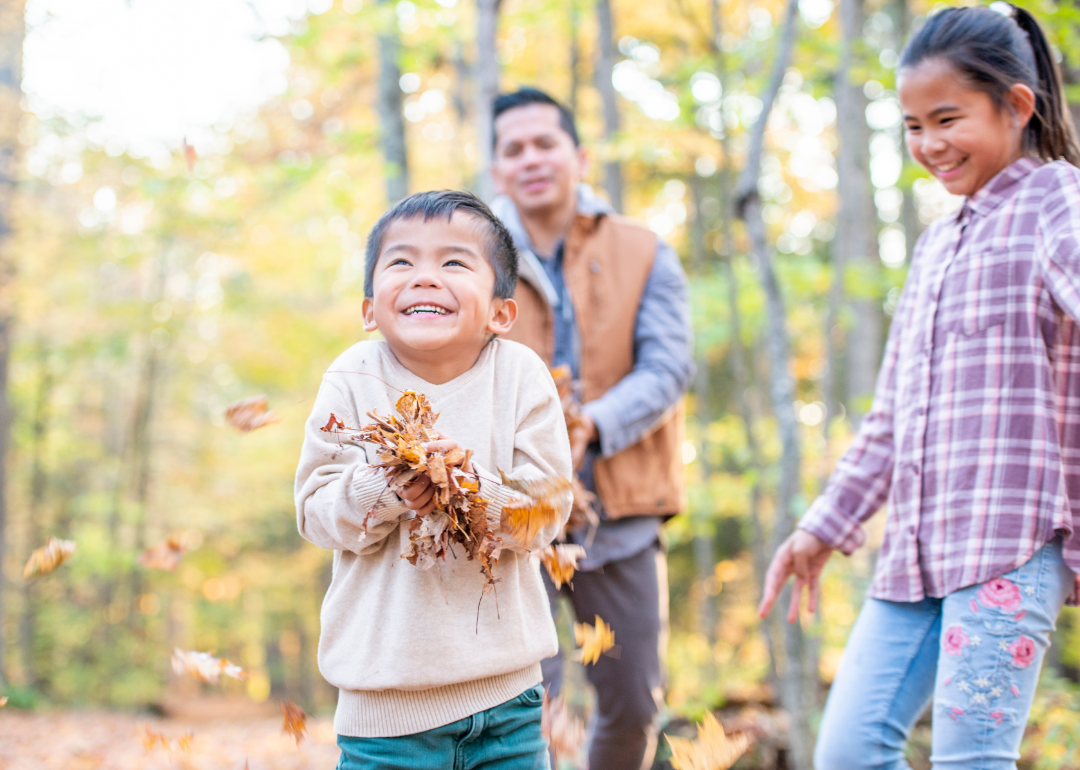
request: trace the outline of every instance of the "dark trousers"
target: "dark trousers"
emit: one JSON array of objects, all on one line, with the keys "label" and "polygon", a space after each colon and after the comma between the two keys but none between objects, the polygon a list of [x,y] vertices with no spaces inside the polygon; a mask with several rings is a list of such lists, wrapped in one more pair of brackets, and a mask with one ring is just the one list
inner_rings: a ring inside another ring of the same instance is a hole
[{"label": "dark trousers", "polygon": [[[594,624],[597,614],[613,629],[616,647],[594,664],[585,667],[586,676],[596,690],[597,706],[589,752],[589,770],[634,770],[651,766],[656,749],[658,712],[663,702],[661,645],[666,642],[667,620],[667,588],[665,555],[656,543],[635,556],[607,564],[599,571],[575,573],[571,584],[557,590],[544,573],[553,615],[557,610],[559,594],[568,596],[578,622]],[[561,654],[542,661],[544,684],[553,698],[561,689],[563,678],[563,659]]]}]

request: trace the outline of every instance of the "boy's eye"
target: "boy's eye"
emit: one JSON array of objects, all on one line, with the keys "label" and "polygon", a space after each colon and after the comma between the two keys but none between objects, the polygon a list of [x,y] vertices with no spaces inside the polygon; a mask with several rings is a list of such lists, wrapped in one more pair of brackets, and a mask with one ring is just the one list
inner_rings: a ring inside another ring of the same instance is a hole
[{"label": "boy's eye", "polygon": [[454,259],[455,260],[450,260],[446,262],[444,266],[453,266],[468,267],[462,261]]},{"label": "boy's eye", "polygon": [[404,258],[399,257],[393,260],[388,266],[393,266],[401,264],[402,265],[409,265],[410,263]]}]

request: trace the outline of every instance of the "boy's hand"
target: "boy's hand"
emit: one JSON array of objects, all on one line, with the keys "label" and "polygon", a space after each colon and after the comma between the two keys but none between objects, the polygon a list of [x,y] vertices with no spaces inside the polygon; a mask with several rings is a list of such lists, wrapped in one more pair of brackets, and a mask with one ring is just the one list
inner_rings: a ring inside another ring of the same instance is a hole
[{"label": "boy's hand", "polygon": [[757,614],[763,618],[768,614],[789,576],[794,575],[795,579],[787,618],[789,623],[797,620],[803,589],[808,589],[809,596],[808,609],[812,612],[816,609],[819,585],[819,576],[833,549],[813,534],[797,528],[779,548],[773,558],[765,578],[764,594]]},{"label": "boy's hand", "polygon": [[[427,473],[418,476],[400,491],[400,496],[408,509],[416,512],[417,516],[424,516],[429,514],[433,511],[435,506],[434,497],[436,489]],[[460,449],[459,443],[444,436],[439,439],[423,443],[422,447],[426,452],[431,453],[440,451],[445,453],[455,449]]]},{"label": "boy's hand", "polygon": [[461,449],[460,445],[455,440],[445,437],[440,434],[441,438],[437,440],[422,443],[421,445],[427,453],[431,453],[441,451],[445,453],[457,449]]},{"label": "boy's hand", "polygon": [[589,444],[599,439],[599,435],[595,423],[587,414],[581,413],[578,422],[570,432],[570,441],[573,467],[575,471],[579,469],[584,459]]}]

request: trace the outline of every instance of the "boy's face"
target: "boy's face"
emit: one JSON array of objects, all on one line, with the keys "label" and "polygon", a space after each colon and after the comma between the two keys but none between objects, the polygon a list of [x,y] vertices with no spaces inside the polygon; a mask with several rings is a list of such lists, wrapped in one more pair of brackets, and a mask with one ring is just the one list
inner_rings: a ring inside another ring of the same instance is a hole
[{"label": "boy's face", "polygon": [[364,299],[363,307],[365,331],[379,330],[403,364],[441,362],[477,356],[492,334],[508,332],[518,314],[514,300],[494,297],[495,272],[486,255],[485,223],[473,214],[455,212],[449,221],[441,218],[424,221],[419,218],[393,221],[385,232],[373,277],[373,297]]}]

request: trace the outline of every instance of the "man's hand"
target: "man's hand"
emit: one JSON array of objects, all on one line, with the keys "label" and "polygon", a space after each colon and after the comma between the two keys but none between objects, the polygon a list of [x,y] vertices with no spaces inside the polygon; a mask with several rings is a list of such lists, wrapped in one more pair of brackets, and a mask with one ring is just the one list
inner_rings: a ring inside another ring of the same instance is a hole
[{"label": "man's hand", "polygon": [[765,579],[764,593],[758,612],[760,618],[767,616],[789,576],[794,575],[795,579],[787,618],[789,622],[795,622],[798,616],[803,589],[808,589],[809,597],[808,608],[812,613],[816,608],[819,590],[819,576],[833,550],[816,536],[803,530],[797,529],[778,549],[768,569]]},{"label": "man's hand", "polygon": [[[414,511],[419,516],[424,516],[429,514],[434,510],[435,504],[434,498],[436,489],[427,473],[418,476],[400,491],[400,497],[408,509]],[[460,449],[460,445],[454,440],[441,435],[440,439],[426,442],[421,445],[426,452],[431,453],[439,452],[446,453],[456,449]]]},{"label": "man's hand", "polygon": [[590,443],[598,440],[599,436],[596,426],[591,417],[582,412],[573,428],[569,433],[573,466],[575,471],[580,467],[584,459],[586,451]]}]

